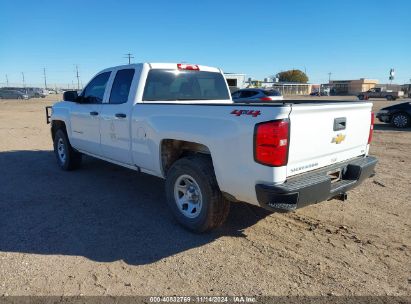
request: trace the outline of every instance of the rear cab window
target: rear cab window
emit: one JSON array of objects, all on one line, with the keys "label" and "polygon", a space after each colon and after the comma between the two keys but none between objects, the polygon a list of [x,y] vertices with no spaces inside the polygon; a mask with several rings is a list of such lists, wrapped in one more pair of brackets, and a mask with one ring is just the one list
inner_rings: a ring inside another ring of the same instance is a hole
[{"label": "rear cab window", "polygon": [[193,101],[216,100],[231,100],[225,79],[222,74],[217,72],[162,69],[153,69],[149,71],[146,82],[143,95],[143,101]]},{"label": "rear cab window", "polygon": [[130,90],[135,71],[134,69],[125,69],[117,71],[111,90],[109,102],[111,104],[122,104],[127,102],[128,100]]}]

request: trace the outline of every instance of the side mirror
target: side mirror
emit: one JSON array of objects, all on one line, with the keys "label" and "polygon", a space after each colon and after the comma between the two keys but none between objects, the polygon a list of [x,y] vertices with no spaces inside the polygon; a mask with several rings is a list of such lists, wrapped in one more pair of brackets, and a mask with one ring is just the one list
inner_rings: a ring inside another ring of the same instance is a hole
[{"label": "side mirror", "polygon": [[77,97],[78,99],[78,95],[77,91],[65,91],[63,95],[63,100],[66,101],[76,102]]},{"label": "side mirror", "polygon": [[88,101],[88,99],[82,96],[77,96],[75,100],[73,101],[80,104],[87,103]]}]

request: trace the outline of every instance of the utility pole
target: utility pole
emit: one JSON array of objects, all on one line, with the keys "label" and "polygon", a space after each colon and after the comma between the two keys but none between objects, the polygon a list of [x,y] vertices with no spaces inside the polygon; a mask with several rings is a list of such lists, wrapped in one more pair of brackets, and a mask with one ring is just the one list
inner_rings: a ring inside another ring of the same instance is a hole
[{"label": "utility pole", "polygon": [[46,74],[46,70],[44,66],[43,71],[44,77],[44,81],[45,89],[47,90]]},{"label": "utility pole", "polygon": [[79,74],[78,70],[78,66],[76,64],[76,71],[77,85],[77,90],[81,89],[80,88]]},{"label": "utility pole", "polygon": [[6,82],[8,88],[9,84],[8,76],[6,73],[5,77],[6,75]]},{"label": "utility pole", "polygon": [[329,77],[329,84],[330,82],[332,73],[330,72],[328,73]]},{"label": "utility pole", "polygon": [[122,57],[124,58],[128,58],[128,64],[131,64],[131,59],[135,57],[131,55],[133,54],[130,53],[125,54],[126,57]]},{"label": "utility pole", "polygon": [[24,72],[20,73],[22,74],[23,86],[25,89],[25,79]]}]

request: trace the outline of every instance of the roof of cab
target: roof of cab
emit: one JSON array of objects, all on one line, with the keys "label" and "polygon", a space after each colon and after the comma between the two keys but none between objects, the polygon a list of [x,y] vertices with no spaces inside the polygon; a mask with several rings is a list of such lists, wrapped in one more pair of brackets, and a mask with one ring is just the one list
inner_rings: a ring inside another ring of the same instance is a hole
[{"label": "roof of cab", "polygon": [[[137,64],[121,65],[108,68],[107,68],[99,72],[100,73],[111,70],[115,69],[124,68],[122,69],[129,68],[136,68],[137,66],[146,65],[151,69],[161,69],[176,70],[178,69],[177,65],[179,64],[177,63],[135,63]],[[218,68],[202,65],[193,64],[187,63],[182,63],[185,64],[190,65],[194,65],[198,66],[200,71],[217,72],[223,72]]]},{"label": "roof of cab", "polygon": [[[177,65],[179,64],[177,63],[148,63],[151,69],[169,69],[173,70],[173,69],[177,70],[178,69]],[[181,64],[194,65],[198,66],[200,71],[219,72],[221,72],[221,70],[217,68],[208,66],[201,65],[190,63],[185,63],[185,62]]]}]

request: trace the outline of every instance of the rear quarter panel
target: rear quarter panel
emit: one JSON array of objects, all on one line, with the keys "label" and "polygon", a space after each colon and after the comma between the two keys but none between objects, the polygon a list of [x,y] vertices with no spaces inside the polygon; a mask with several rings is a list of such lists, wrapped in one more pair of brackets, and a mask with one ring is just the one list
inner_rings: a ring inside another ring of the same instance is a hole
[{"label": "rear quarter panel", "polygon": [[[253,141],[254,135],[254,127],[257,123],[270,120],[288,118],[290,107],[281,105],[264,107],[265,106],[213,105],[186,105],[164,104],[136,104],[133,109],[132,132],[132,151],[135,162],[143,169],[155,175],[165,177],[161,164],[161,142],[165,139],[173,139],[199,143],[207,146],[210,151],[217,180],[221,190],[232,195],[239,200],[257,204],[255,193],[255,184],[260,182],[273,183],[284,181],[286,175],[285,168],[274,168],[261,165],[254,161]],[[247,110],[259,110],[261,114],[255,117],[248,115],[237,116],[229,113],[236,109]]]}]

